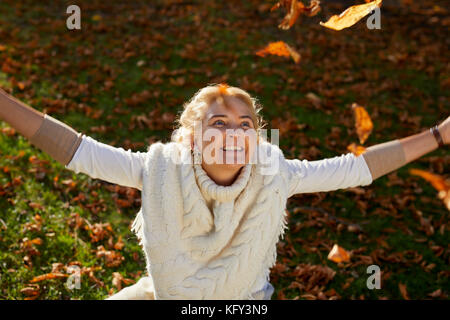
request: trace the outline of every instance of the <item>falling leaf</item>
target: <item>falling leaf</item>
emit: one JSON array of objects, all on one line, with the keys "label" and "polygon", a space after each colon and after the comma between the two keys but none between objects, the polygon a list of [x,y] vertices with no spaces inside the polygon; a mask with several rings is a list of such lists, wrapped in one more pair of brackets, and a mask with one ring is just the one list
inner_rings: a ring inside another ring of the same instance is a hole
[{"label": "falling leaf", "polygon": [[226,93],[227,95],[227,89],[230,87],[225,83],[220,83],[218,87],[218,89],[220,93],[225,95]]},{"label": "falling leaf", "polygon": [[419,176],[430,182],[433,187],[438,191],[438,197],[442,200],[449,211],[450,211],[450,184],[442,176],[418,169],[410,169],[408,173]]},{"label": "falling leaf", "polygon": [[355,143],[351,143],[348,147],[347,145],[347,150],[348,150],[354,154],[356,156],[358,156],[362,154],[366,151],[366,148],[360,145],[356,145]]},{"label": "falling leaf", "polygon": [[317,14],[320,10],[320,1],[316,0],[312,0],[307,8],[302,2],[295,0],[281,0],[270,9],[270,11],[274,11],[280,7],[284,7],[288,11],[282,22],[277,26],[281,29],[287,30],[287,29],[291,28],[298,18],[300,14],[304,14],[311,17]]},{"label": "falling leaf", "polygon": [[351,6],[339,15],[335,15],[330,18],[327,22],[320,22],[320,25],[338,31],[351,26],[358,22],[361,19],[367,15],[376,8],[381,6],[383,0],[377,0],[364,4]]},{"label": "falling leaf", "polygon": [[0,52],[1,52],[6,50],[6,46],[2,45],[0,45]]},{"label": "falling leaf", "polygon": [[263,57],[264,57],[268,54],[276,55],[280,56],[284,56],[288,57],[291,56],[296,64],[299,63],[301,57],[299,53],[297,52],[284,42],[283,41],[279,41],[277,42],[272,42],[268,44],[265,48],[256,52],[256,55]]},{"label": "falling leaf", "polygon": [[336,244],[335,244],[332,249],[328,255],[328,259],[334,262],[338,263],[342,262],[346,262],[350,261],[350,254],[344,249]]},{"label": "falling leaf", "polygon": [[364,144],[373,129],[373,124],[369,115],[365,108],[355,103],[354,102],[351,107],[354,113],[356,130],[360,141],[360,144]]}]

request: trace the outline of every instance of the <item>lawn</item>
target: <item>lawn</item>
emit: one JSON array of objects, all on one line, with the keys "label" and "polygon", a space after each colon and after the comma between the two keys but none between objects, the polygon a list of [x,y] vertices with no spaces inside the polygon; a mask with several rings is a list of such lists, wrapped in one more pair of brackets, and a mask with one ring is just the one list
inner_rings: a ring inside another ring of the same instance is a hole
[{"label": "lawn", "polygon": [[[144,151],[155,141],[169,142],[175,118],[186,101],[207,84],[224,82],[245,89],[260,101],[268,128],[287,128],[280,136],[280,146],[287,158],[316,160],[348,153],[347,146],[358,142],[351,105],[355,102],[365,107],[374,122],[374,130],[364,145],[369,146],[421,132],[448,117],[450,87],[447,31],[450,17],[444,1],[393,1],[382,6],[381,30],[368,30],[364,19],[350,28],[337,32],[320,26],[319,22],[343,11],[352,1],[323,1],[321,13],[313,17],[301,16],[289,31],[276,28],[284,16],[284,10],[268,11],[276,1],[118,1],[108,4],[103,1],[78,1],[82,16],[81,30],[67,30],[67,1],[38,2],[5,0],[0,2],[0,85],[19,99],[101,142],[135,151]],[[412,167],[448,177],[450,158],[447,147],[434,151],[364,187],[337,191],[294,195],[288,202],[289,231],[279,243],[277,262],[271,272],[271,282],[276,288],[273,299],[449,299],[450,227],[447,210],[434,188],[424,180],[409,173]],[[144,257],[130,226],[141,205],[139,190],[115,185],[70,171],[32,145],[5,122],[0,123],[0,299],[103,299],[146,274]],[[276,56],[259,57],[254,53],[274,41],[285,41],[302,55],[298,65],[292,59]],[[350,262],[337,264],[326,257],[335,243],[352,253]],[[367,289],[368,265],[378,265],[382,273],[381,289]],[[81,272],[80,288],[68,289],[69,265]],[[34,282],[35,277],[54,271],[61,276]],[[321,99],[317,106],[310,101],[310,92]]]}]

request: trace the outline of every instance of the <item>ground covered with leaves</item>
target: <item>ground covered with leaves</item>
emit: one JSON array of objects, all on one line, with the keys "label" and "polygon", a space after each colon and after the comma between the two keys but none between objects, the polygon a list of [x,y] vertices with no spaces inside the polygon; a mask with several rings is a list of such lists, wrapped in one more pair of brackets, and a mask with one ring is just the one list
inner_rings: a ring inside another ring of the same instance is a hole
[{"label": "ground covered with leaves", "polygon": [[[244,89],[260,100],[268,127],[280,129],[280,145],[287,158],[317,160],[348,153],[347,146],[358,141],[351,106],[354,102],[365,107],[375,125],[373,131],[364,145],[368,146],[422,132],[448,117],[450,88],[448,51],[450,18],[446,1],[386,1],[381,8],[381,30],[368,30],[365,19],[341,31],[327,29],[318,23],[362,1],[322,1],[320,12],[313,16],[302,16],[287,30],[277,28],[287,12],[270,9],[277,1],[155,1],[78,1],[81,11],[81,30],[68,31],[66,9],[71,3],[63,1],[42,2],[6,0],[0,2],[0,86],[21,100],[101,142],[135,151],[145,151],[149,144],[159,140],[169,141],[175,118],[186,101],[207,84],[224,82]],[[423,179],[408,172],[412,167],[446,177],[449,171],[450,156],[446,147],[434,151],[365,187],[296,195],[288,201],[289,232],[279,243],[277,264],[272,268],[271,281],[276,289],[272,299],[449,299],[450,226],[447,209],[433,187]],[[114,185],[70,171],[33,146],[4,122],[0,124],[0,299],[103,299],[146,275],[144,258],[130,225],[141,204],[139,190]],[[276,40],[285,42],[301,56],[296,62],[284,56],[254,54]],[[367,267],[374,264],[381,269],[381,289],[367,288]],[[335,243],[350,253],[350,261],[337,263],[326,258]],[[73,269],[81,273],[80,289],[70,289],[65,285]]]}]

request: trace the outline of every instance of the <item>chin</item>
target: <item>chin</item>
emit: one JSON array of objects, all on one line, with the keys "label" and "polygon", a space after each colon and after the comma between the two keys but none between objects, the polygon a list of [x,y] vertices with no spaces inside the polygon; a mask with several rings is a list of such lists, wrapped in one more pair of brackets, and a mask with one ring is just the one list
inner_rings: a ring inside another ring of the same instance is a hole
[{"label": "chin", "polygon": [[220,166],[222,166],[224,170],[234,170],[232,171],[236,170],[236,171],[245,166],[245,164],[223,164]]}]

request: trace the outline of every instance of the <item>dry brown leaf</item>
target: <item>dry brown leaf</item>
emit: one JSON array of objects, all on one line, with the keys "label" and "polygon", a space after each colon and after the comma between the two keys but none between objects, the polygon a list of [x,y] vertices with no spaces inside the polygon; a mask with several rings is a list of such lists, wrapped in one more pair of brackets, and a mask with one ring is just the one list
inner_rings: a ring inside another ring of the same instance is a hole
[{"label": "dry brown leaf", "polygon": [[350,254],[344,249],[335,244],[332,249],[328,255],[328,259],[334,262],[338,263],[342,262],[346,262],[350,261]]},{"label": "dry brown leaf", "polygon": [[120,235],[118,240],[114,245],[114,249],[117,250],[121,250],[124,246],[124,244],[122,240],[122,236]]},{"label": "dry brown leaf", "polygon": [[320,1],[316,0],[312,0],[307,8],[302,2],[295,0],[281,0],[270,9],[270,11],[274,11],[280,7],[284,7],[288,11],[282,22],[277,26],[281,29],[287,30],[287,29],[291,28],[298,18],[300,14],[304,14],[311,17],[317,14],[320,10]]},{"label": "dry brown leaf", "polygon": [[399,289],[403,298],[406,300],[410,300],[410,299],[407,292],[406,285],[405,285],[401,283],[399,283]]},{"label": "dry brown leaf", "polygon": [[[32,297],[31,301],[32,300],[39,296],[40,292],[39,290],[40,288],[38,284],[29,284],[28,287],[26,287],[20,290],[20,292],[29,297]],[[25,298],[27,300],[31,300],[29,299]]]},{"label": "dry brown leaf", "polygon": [[357,23],[361,19],[367,15],[376,8],[381,6],[383,0],[376,0],[365,4],[357,5],[352,6],[348,8],[339,15],[335,15],[330,18],[327,22],[320,22],[320,25],[338,31],[351,26]]},{"label": "dry brown leaf", "polygon": [[97,249],[96,256],[99,257],[104,257],[105,259],[105,263],[107,267],[116,267],[120,265],[124,259],[124,258],[120,253],[113,250],[105,250],[104,246],[99,246]]},{"label": "dry brown leaf", "polygon": [[442,290],[440,289],[438,289],[433,292],[427,295],[434,298],[439,297],[442,295]]},{"label": "dry brown leaf", "polygon": [[113,272],[113,277],[112,284],[119,290],[123,289],[122,288],[122,284],[123,282],[126,286],[127,285],[134,283],[134,280],[126,278],[125,278],[118,272]]}]

